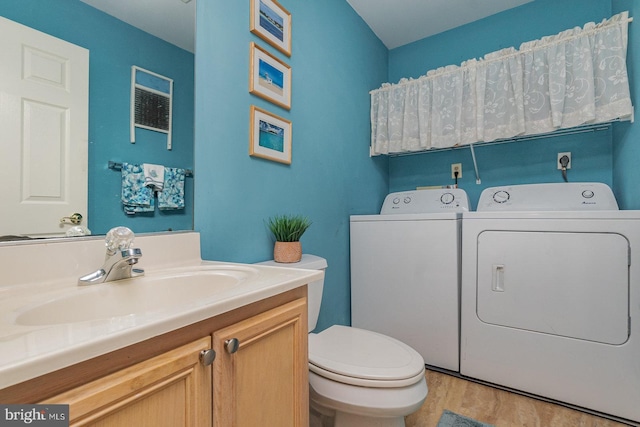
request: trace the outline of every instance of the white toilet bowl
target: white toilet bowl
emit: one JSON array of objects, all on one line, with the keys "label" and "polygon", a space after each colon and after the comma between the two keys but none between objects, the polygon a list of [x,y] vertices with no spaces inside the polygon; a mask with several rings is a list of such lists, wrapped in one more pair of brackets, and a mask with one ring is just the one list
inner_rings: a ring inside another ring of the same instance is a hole
[{"label": "white toilet bowl", "polygon": [[[421,355],[411,347],[393,338],[367,330],[338,325],[334,325],[319,333],[309,333],[309,361],[310,405],[313,410],[333,420],[333,427],[405,427],[404,417],[418,410],[425,401],[428,391],[425,376],[425,363]],[[309,332],[315,328],[319,312],[324,280],[308,284]],[[325,269],[328,265],[323,258],[305,254],[299,263],[279,264],[269,260],[261,264],[311,269]]]},{"label": "white toilet bowl", "polygon": [[310,396],[312,407],[321,413],[334,416],[334,427],[351,426],[404,427],[404,417],[418,410],[427,397],[427,389],[423,359],[415,350],[401,342],[387,336],[356,328],[335,325],[318,334],[309,334],[309,368]]}]

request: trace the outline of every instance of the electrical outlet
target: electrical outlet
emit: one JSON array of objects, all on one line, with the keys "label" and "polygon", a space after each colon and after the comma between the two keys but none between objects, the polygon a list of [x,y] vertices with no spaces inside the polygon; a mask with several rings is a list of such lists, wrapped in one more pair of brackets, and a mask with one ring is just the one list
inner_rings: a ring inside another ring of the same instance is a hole
[{"label": "electrical outlet", "polygon": [[567,170],[572,168],[571,167],[571,152],[562,152],[557,154],[557,169],[561,170],[562,169],[562,165],[561,160],[563,156],[567,156],[568,158],[568,162],[566,168]]},{"label": "electrical outlet", "polygon": [[451,175],[452,179],[455,179],[456,177],[456,171],[457,173],[457,178],[462,178],[462,164],[460,163],[454,163],[456,164],[451,164]]}]

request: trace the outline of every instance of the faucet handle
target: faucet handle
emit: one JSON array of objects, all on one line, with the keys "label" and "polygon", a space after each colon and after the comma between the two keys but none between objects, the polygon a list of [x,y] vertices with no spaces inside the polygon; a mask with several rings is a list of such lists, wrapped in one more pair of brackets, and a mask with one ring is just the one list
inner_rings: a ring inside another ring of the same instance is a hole
[{"label": "faucet handle", "polygon": [[132,230],[128,228],[123,226],[119,226],[111,229],[106,235],[105,244],[107,248],[107,252],[111,255],[118,251],[129,249],[135,237],[135,236]]}]

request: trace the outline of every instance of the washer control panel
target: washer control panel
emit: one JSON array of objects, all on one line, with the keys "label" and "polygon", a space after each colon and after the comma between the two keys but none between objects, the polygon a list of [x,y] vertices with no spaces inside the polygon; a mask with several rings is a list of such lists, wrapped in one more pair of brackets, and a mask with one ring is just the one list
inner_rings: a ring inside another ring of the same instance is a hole
[{"label": "washer control panel", "polygon": [[478,202],[477,211],[579,211],[602,210],[619,210],[617,202],[611,189],[608,185],[601,183],[550,183],[546,184],[530,184],[495,187],[488,188],[483,191]]},{"label": "washer control panel", "polygon": [[469,204],[468,197],[465,191],[461,189],[426,189],[422,190],[408,191],[391,193],[387,195],[382,205],[381,214],[407,214],[430,213],[453,212],[460,212],[469,211]]}]

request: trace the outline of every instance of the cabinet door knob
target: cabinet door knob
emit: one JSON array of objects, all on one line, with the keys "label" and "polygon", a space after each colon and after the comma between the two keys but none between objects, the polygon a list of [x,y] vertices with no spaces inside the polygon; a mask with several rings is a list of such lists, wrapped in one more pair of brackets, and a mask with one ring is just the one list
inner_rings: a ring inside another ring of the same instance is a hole
[{"label": "cabinet door knob", "polygon": [[232,354],[236,352],[239,348],[239,341],[236,337],[231,339],[225,341],[225,348],[229,354]]},{"label": "cabinet door knob", "polygon": [[216,354],[214,350],[210,349],[206,350],[204,350],[200,352],[200,361],[206,366],[208,366],[212,364],[216,357]]}]

